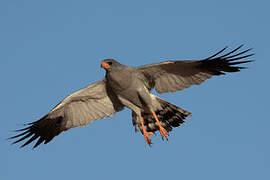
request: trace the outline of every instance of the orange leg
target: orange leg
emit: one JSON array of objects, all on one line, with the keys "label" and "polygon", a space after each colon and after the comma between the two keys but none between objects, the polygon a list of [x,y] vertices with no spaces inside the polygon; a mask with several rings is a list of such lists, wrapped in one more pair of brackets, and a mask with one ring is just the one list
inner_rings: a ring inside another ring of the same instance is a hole
[{"label": "orange leg", "polygon": [[139,117],[142,128],[142,130],[145,140],[148,144],[150,147],[151,143],[151,140],[149,136],[150,135],[154,134],[151,132],[147,132],[144,125],[142,117],[141,116]]},{"label": "orange leg", "polygon": [[157,117],[156,113],[154,111],[152,112],[155,119],[159,127],[160,134],[161,134],[163,140],[164,136],[165,136],[168,141],[168,131],[167,133],[166,129],[164,129],[160,123],[160,122]]}]

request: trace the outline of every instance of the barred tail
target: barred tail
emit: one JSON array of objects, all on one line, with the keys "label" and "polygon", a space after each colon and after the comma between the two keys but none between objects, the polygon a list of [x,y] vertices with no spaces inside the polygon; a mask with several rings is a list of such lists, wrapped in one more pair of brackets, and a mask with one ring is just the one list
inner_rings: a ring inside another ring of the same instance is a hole
[{"label": "barred tail", "polygon": [[[155,111],[156,114],[161,124],[168,132],[172,130],[175,127],[177,127],[184,123],[186,117],[191,117],[191,113],[176,106],[162,99],[155,96],[156,100],[157,100],[161,107],[161,108]],[[153,113],[146,112],[142,112],[142,119],[143,117],[145,127],[148,132],[154,132],[159,130],[159,128],[152,114]],[[135,130],[136,132],[140,130],[142,132],[141,124],[140,123],[137,116],[133,111],[132,113],[132,117],[133,125],[135,126]]]}]

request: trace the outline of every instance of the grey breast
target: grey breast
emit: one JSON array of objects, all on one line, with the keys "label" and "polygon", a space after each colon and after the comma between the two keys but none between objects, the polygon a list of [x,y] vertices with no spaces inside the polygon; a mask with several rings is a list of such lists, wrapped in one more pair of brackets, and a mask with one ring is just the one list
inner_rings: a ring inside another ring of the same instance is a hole
[{"label": "grey breast", "polygon": [[[143,88],[144,84],[141,80],[140,76],[142,76],[142,74],[132,67],[125,67],[121,69],[113,71],[107,73],[106,77],[108,80],[109,85],[114,92],[119,96],[119,100],[124,99],[135,105],[139,107],[142,107],[143,105],[138,95],[138,90],[139,88]],[[121,103],[125,104],[125,101]]]}]

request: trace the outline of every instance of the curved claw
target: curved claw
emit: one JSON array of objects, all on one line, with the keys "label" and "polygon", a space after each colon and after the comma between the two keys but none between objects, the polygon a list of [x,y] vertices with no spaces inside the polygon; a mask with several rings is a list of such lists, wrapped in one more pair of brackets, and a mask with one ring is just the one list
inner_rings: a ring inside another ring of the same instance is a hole
[{"label": "curved claw", "polygon": [[167,140],[168,140],[168,136],[169,134],[165,128],[163,128],[161,124],[160,123],[160,122],[157,117],[156,113],[154,111],[152,112],[155,119],[159,127],[159,131],[162,137],[162,140],[164,140],[164,135]]},{"label": "curved claw", "polygon": [[150,147],[152,143],[151,144],[151,140],[149,136],[150,135],[154,134],[149,132],[145,132],[143,133],[145,140]]},{"label": "curved claw", "polygon": [[166,130],[166,128],[165,130],[162,126],[158,128],[160,128],[160,133],[162,137],[162,140],[164,140],[164,135],[167,141],[168,140],[168,136],[169,134]]},{"label": "curved claw", "polygon": [[153,135],[153,132],[147,132],[144,125],[142,117],[141,116],[139,117],[142,129],[142,132],[144,136],[145,140],[150,147],[152,143],[151,144],[151,140],[149,136],[149,135]]}]

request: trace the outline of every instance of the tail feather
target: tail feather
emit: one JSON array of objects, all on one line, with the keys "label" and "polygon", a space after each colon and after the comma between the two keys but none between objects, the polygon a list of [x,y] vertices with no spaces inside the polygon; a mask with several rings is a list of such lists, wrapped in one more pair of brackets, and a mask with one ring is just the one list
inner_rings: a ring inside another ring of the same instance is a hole
[{"label": "tail feather", "polygon": [[[168,132],[172,130],[175,127],[177,127],[184,123],[186,117],[191,117],[191,113],[176,106],[160,98],[156,97],[156,99],[160,105],[160,108],[157,110],[155,112],[161,124]],[[143,117],[145,127],[148,132],[152,132],[154,133],[159,130],[158,124],[156,122],[151,112],[142,112],[142,119]],[[136,114],[132,111],[132,121],[136,132],[140,130],[142,133],[142,128],[138,118]]]}]

